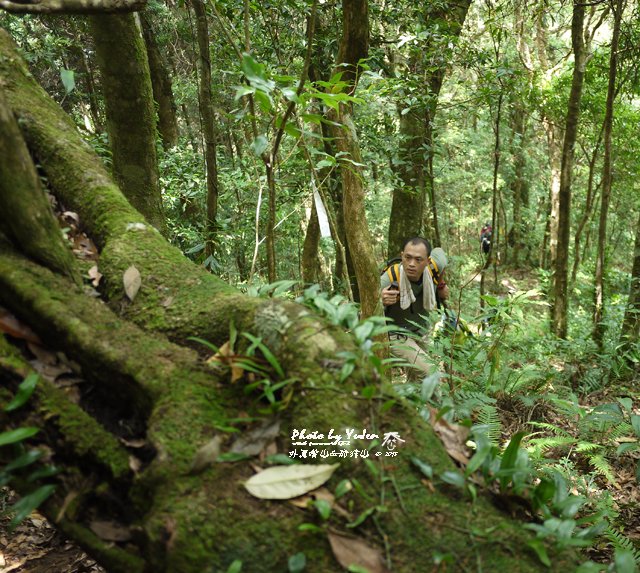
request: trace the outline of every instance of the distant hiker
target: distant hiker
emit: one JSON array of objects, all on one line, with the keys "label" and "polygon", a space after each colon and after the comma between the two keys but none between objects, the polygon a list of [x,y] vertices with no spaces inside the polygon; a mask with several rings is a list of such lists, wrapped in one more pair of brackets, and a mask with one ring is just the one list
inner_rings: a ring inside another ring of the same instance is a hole
[{"label": "distant hiker", "polygon": [[487,221],[481,231],[480,236],[481,250],[485,255],[489,253],[491,249],[492,231],[492,226],[490,221]]},{"label": "distant hiker", "polygon": [[381,276],[381,299],[385,309],[385,315],[397,326],[416,334],[416,338],[411,338],[399,331],[390,333],[391,351],[394,356],[403,358],[416,366],[418,370],[411,369],[408,375],[408,380],[415,381],[433,371],[433,365],[429,360],[425,350],[429,335],[429,324],[427,313],[438,308],[439,304],[447,300],[449,296],[449,290],[442,275],[447,264],[446,254],[441,248],[431,249],[428,241],[420,237],[415,237],[406,241],[401,254],[401,261],[390,265]]}]

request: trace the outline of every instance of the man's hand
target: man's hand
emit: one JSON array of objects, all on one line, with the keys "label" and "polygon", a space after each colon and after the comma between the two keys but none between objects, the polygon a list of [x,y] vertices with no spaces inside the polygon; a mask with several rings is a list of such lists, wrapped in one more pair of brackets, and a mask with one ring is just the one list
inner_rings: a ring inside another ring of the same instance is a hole
[{"label": "man's hand", "polygon": [[386,307],[396,303],[399,299],[399,291],[397,287],[390,286],[385,288],[381,291],[383,305]]},{"label": "man's hand", "polygon": [[443,286],[438,288],[438,295],[439,299],[443,302],[449,299],[450,291],[449,293],[449,288],[446,284]]}]

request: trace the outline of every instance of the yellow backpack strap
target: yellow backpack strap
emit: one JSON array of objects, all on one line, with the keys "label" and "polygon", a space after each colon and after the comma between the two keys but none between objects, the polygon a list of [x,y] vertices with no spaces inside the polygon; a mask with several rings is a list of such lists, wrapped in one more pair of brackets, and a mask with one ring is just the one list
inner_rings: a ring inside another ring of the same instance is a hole
[{"label": "yellow backpack strap", "polygon": [[387,269],[387,273],[389,277],[391,282],[398,282],[399,280],[399,263],[396,263],[392,265]]}]

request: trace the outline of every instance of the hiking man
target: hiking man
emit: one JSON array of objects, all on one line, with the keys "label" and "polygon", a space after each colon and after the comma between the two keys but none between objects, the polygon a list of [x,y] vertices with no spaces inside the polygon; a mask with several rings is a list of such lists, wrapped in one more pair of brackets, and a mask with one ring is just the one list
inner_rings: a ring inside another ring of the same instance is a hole
[{"label": "hiking man", "polygon": [[492,229],[491,221],[487,221],[481,231],[480,236],[481,250],[485,255],[488,254],[491,249]]},{"label": "hiking man", "polygon": [[429,242],[421,237],[415,237],[406,241],[401,254],[401,263],[390,266],[380,279],[381,289],[381,298],[385,311],[385,315],[392,320],[393,324],[416,334],[417,339],[411,338],[401,332],[390,332],[391,354],[405,359],[416,366],[418,370],[411,370],[408,378],[412,380],[431,373],[433,366],[429,361],[425,349],[429,334],[429,323],[426,315],[429,311],[434,310],[449,297],[449,290],[442,276],[447,263],[446,253],[440,248],[431,250]]}]

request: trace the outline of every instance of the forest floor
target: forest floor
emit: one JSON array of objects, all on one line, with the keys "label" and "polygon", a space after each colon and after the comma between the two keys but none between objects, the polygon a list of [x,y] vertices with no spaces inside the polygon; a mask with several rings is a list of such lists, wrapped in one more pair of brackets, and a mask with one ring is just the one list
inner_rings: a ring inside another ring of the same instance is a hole
[{"label": "forest floor", "polygon": [[[105,573],[103,569],[76,545],[68,540],[38,512],[34,511],[12,532],[8,528],[10,516],[0,517],[0,573]],[[586,458],[571,452],[552,449],[545,453],[545,458],[570,461],[574,472],[590,477],[579,484],[577,479],[572,494],[597,497],[608,491],[618,514],[614,524],[640,551],[640,489],[637,484],[636,471],[640,450],[626,455],[607,455],[611,474],[607,477],[595,473]],[[71,400],[78,401],[78,380],[66,365],[60,363],[60,355],[42,349],[32,364],[41,374],[65,388]],[[522,430],[532,431],[515,395],[496,394],[496,410],[500,420],[501,443],[506,444],[511,436]],[[533,274],[518,270],[503,272],[496,286],[491,280],[489,287],[493,294],[499,296],[518,291],[528,291],[538,286],[537,278]],[[538,418],[567,436],[579,436],[579,419],[564,414],[551,407],[543,407],[544,413],[536,412]],[[614,384],[580,396],[575,406],[589,410],[604,404],[615,404],[621,395],[619,387]],[[605,564],[612,560],[612,546],[605,537],[585,551],[585,558]],[[549,367],[559,370],[575,368],[574,376],[579,376],[589,367],[576,368],[559,357]],[[5,509],[15,501],[15,493],[6,488],[0,491],[0,509]],[[632,399],[634,413],[640,415],[640,394],[632,395],[627,387],[622,394]],[[533,296],[532,312],[547,312]],[[477,280],[471,276],[470,284]]]}]

